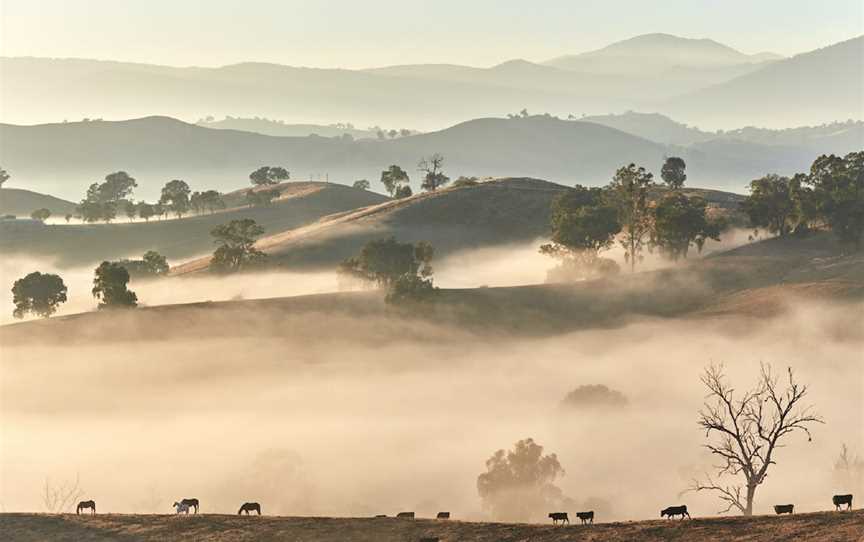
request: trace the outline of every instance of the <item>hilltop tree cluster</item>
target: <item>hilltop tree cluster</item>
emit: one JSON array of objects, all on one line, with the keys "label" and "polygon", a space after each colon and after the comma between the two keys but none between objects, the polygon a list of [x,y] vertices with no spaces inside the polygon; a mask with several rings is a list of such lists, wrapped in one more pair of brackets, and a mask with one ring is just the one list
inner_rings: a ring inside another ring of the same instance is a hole
[{"label": "hilltop tree cluster", "polygon": [[750,182],[750,195],[742,206],[754,228],[763,228],[783,238],[791,233],[803,234],[814,228],[827,228],[833,232],[843,246],[859,250],[864,232],[864,151],[850,153],[843,157],[832,155],[822,155],[814,161],[808,174],[800,173],[790,177],[772,174]]},{"label": "hilltop tree cluster", "polygon": [[429,243],[421,242],[416,244],[400,243],[392,237],[387,239],[370,241],[361,249],[359,256],[348,258],[340,264],[338,271],[342,277],[356,280],[362,283],[376,286],[387,291],[386,302],[397,304],[416,301],[424,301],[430,299],[438,289],[433,286],[431,261],[434,255],[434,249]]},{"label": "hilltop tree cluster", "polygon": [[613,260],[601,257],[601,253],[610,248],[617,240],[623,250],[632,272],[644,257],[644,251],[657,249],[660,254],[674,261],[687,256],[692,246],[700,252],[708,238],[717,240],[726,223],[709,217],[705,200],[697,196],[689,196],[682,191],[686,177],[686,165],[682,159],[672,156],[664,163],[661,174],[665,187],[661,197],[651,197],[657,187],[650,172],[633,164],[618,169],[609,185],[602,188],[587,188],[579,185],[557,196],[552,202],[551,215],[551,242],[540,247],[540,252],[560,260],[560,266],[550,271],[549,280],[556,281],[593,278],[619,272],[619,267]]}]

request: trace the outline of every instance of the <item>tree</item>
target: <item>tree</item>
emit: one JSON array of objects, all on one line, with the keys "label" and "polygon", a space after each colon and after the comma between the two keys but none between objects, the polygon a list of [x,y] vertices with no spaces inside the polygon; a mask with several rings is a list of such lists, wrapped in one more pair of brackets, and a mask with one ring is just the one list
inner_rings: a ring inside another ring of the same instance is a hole
[{"label": "tree", "polygon": [[398,187],[394,195],[394,199],[402,199],[410,197],[414,194],[410,186],[406,184]]},{"label": "tree", "polygon": [[56,514],[69,511],[72,506],[84,496],[84,492],[80,487],[80,477],[77,473],[74,481],[64,481],[58,486],[53,485],[47,477],[44,486],[43,502],[46,512]]},{"label": "tree", "polygon": [[357,257],[348,258],[340,264],[339,272],[345,275],[389,289],[399,278],[405,275],[416,276],[423,278],[431,277],[432,273],[431,261],[434,255],[434,249],[429,243],[421,242],[414,245],[410,243],[400,243],[391,237],[386,239],[370,241],[364,245]]},{"label": "tree", "polygon": [[864,237],[864,151],[849,153],[842,158],[833,155],[821,156],[814,161],[807,181],[812,187],[812,194],[815,211],[828,225],[843,244],[853,245],[856,250],[860,249],[862,237]]},{"label": "tree", "polygon": [[380,182],[384,185],[385,189],[391,197],[398,197],[397,193],[400,187],[404,185],[407,186],[410,181],[408,174],[400,167],[396,165],[392,165],[386,170],[381,172]]},{"label": "tree", "polygon": [[371,185],[369,181],[365,179],[360,179],[362,180],[358,180],[353,183],[353,188],[354,188],[362,190],[369,190],[371,186]]},{"label": "tree", "polygon": [[707,239],[719,240],[724,224],[721,220],[709,220],[707,216],[707,204],[702,197],[689,197],[676,189],[664,195],[653,209],[653,217],[652,244],[660,249],[661,253],[673,261],[687,257],[690,246],[695,244],[700,254]]},{"label": "tree", "polygon": [[402,137],[406,137],[411,135],[412,133],[410,129],[406,129],[404,128],[399,130],[399,135]]},{"label": "tree", "polygon": [[137,306],[137,295],[126,287],[130,279],[127,269],[119,263],[104,261],[96,268],[93,283],[92,294],[99,302],[98,309],[129,308]]},{"label": "tree", "polygon": [[783,237],[789,233],[793,221],[796,217],[796,207],[793,185],[790,178],[774,174],[770,174],[750,182],[750,195],[741,205],[742,209],[748,216],[751,226],[756,228],[765,227],[770,232]]},{"label": "tree", "polygon": [[264,233],[264,229],[253,220],[245,219],[233,220],[226,224],[219,225],[211,231],[211,235],[215,238],[215,242],[218,246],[211,259],[211,269],[215,272],[236,272],[262,263],[265,258],[265,254],[254,247],[255,240]]},{"label": "tree", "polygon": [[[716,477],[706,474],[704,480],[693,480],[690,491],[714,491],[727,506],[723,513],[735,508],[746,516],[752,515],[756,489],[765,481],[769,467],[775,463],[775,452],[782,447],[787,437],[796,432],[803,432],[812,440],[809,427],[817,423],[824,423],[820,417],[812,412],[812,407],[801,406],[808,392],[807,386],[798,384],[791,368],[787,369],[787,383],[781,384],[769,365],[762,364],[759,378],[755,387],[735,397],[734,390],[726,379],[722,366],[708,366],[701,379],[708,391],[708,398],[699,413],[699,426],[706,431],[706,438],[715,437],[715,441],[704,446],[722,461],[716,468]],[[728,485],[714,479],[725,475],[743,477],[743,485]]]},{"label": "tree", "polygon": [[123,171],[107,174],[103,183],[94,183],[90,185],[84,198],[78,206],[78,212],[85,222],[95,222],[102,219],[107,223],[116,217],[117,207],[121,201],[126,200],[137,185],[136,180]]},{"label": "tree", "polygon": [[478,476],[477,483],[478,492],[484,506],[495,520],[518,521],[527,521],[538,520],[550,510],[558,510],[565,500],[562,491],[553,483],[565,473],[555,453],[544,455],[542,446],[528,438],[516,442],[513,449],[508,451],[501,449],[495,452],[486,462],[486,471]]},{"label": "tree", "polygon": [[29,274],[23,278],[15,281],[12,288],[14,309],[12,314],[16,318],[22,318],[28,313],[47,318],[54,314],[60,304],[67,301],[67,288],[60,276],[53,274],[43,274],[37,271]]},{"label": "tree", "polygon": [[627,166],[618,169],[609,187],[617,204],[618,210],[618,220],[622,227],[624,234],[620,242],[625,251],[625,260],[629,262],[631,267],[631,272],[635,271],[636,262],[642,260],[642,250],[651,230],[650,213],[648,206],[647,192],[653,181],[653,175],[642,167],[638,167],[631,163]]},{"label": "tree", "polygon": [[250,174],[249,177],[253,185],[273,185],[287,180],[290,178],[290,174],[285,168],[277,166],[262,166]]},{"label": "tree", "polygon": [[251,189],[246,192],[246,200],[250,207],[253,206],[266,206],[271,204],[273,200],[278,198],[281,194],[279,189],[258,190]]},{"label": "tree", "polygon": [[137,184],[136,180],[123,170],[106,175],[104,182],[99,185],[99,201],[106,203],[118,204],[120,201],[128,198]]},{"label": "tree", "polygon": [[30,215],[32,219],[41,221],[43,222],[49,218],[52,214],[50,210],[46,208],[41,208],[33,211]]},{"label": "tree", "polygon": [[124,211],[127,217],[131,223],[136,216],[138,212],[138,207],[133,201],[129,200],[125,200],[124,205]]},{"label": "tree", "polygon": [[3,184],[11,178],[10,174],[4,169],[0,168],[0,188],[2,188]]},{"label": "tree", "polygon": [[67,213],[64,218],[67,224],[70,222],[73,217],[73,215]]},{"label": "tree", "polygon": [[185,181],[176,179],[165,184],[161,192],[159,203],[174,212],[179,218],[189,210],[191,189]]},{"label": "tree", "polygon": [[225,209],[226,205],[221,193],[215,190],[207,190],[202,192],[200,198],[202,209],[206,209],[210,211],[211,215],[216,210]]},{"label": "tree", "polygon": [[443,174],[442,167],[445,158],[439,153],[435,153],[428,158],[422,158],[418,164],[418,170],[424,173],[424,177],[421,183],[421,189],[428,191],[434,191],[448,183],[450,178]]},{"label": "tree", "polygon": [[479,184],[479,180],[475,177],[461,176],[454,181],[453,187],[457,188],[460,187],[464,187],[475,186]]},{"label": "tree", "polygon": [[682,188],[687,177],[686,172],[685,174],[686,166],[684,160],[678,157],[667,157],[663,165],[661,171],[661,178],[671,190],[678,190]]},{"label": "tree", "polygon": [[167,262],[167,259],[156,251],[151,250],[144,253],[142,259],[144,263],[153,275],[159,276],[166,275],[169,270],[169,266]]},{"label": "tree", "polygon": [[155,210],[153,205],[142,201],[137,204],[137,210],[138,216],[148,222],[151,217],[155,215]]},{"label": "tree", "polygon": [[578,185],[574,189],[566,191],[553,199],[551,207],[551,243],[540,246],[540,252],[561,261],[560,267],[550,273],[550,279],[572,280],[578,278],[591,278],[599,275],[616,272],[617,266],[614,261],[599,257],[599,252],[610,247],[621,230],[617,209],[609,199],[608,191],[598,188],[588,188]]}]

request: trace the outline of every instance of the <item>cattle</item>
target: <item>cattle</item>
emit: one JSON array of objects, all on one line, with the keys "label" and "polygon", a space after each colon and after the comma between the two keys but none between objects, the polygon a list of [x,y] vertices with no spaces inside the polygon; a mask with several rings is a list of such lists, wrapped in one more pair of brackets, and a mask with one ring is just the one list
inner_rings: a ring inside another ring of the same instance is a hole
[{"label": "cattle", "polygon": [[793,514],[794,508],[794,504],[787,504],[783,505],[774,505],[774,510],[777,515],[786,514]]},{"label": "cattle", "polygon": [[676,516],[681,516],[681,520],[683,520],[685,516],[688,518],[692,519],[689,514],[686,505],[679,505],[677,506],[671,506],[661,510],[661,518],[666,517],[670,519]]},{"label": "cattle", "polygon": [[96,514],[96,508],[95,501],[91,500],[87,501],[82,501],[78,503],[76,510],[76,514],[80,514],[82,510],[89,509],[91,510],[91,514]]},{"label": "cattle", "polygon": [[379,514],[373,517],[377,518],[385,518],[388,516],[385,514]]},{"label": "cattle", "polygon": [[416,513],[412,512],[400,512],[395,516],[398,518],[410,519],[414,519]]},{"label": "cattle", "polygon": [[261,508],[259,503],[255,502],[246,502],[239,509],[237,514],[240,515],[244,512],[248,515],[255,510],[260,517],[261,513]]},{"label": "cattle", "polygon": [[548,517],[553,520],[553,525],[557,524],[560,521],[562,525],[565,523],[570,524],[567,512],[553,512],[548,514]]},{"label": "cattle", "polygon": [[189,514],[188,513],[189,509],[194,508],[194,513],[197,514],[199,509],[199,500],[196,498],[184,498],[178,503],[174,502],[176,507],[178,504],[186,506],[185,513]]},{"label": "cattle", "polygon": [[847,505],[847,510],[851,510],[852,506],[853,494],[846,494],[844,495],[835,495],[832,497],[832,501],[835,506],[836,510],[840,511],[843,504]]},{"label": "cattle", "polygon": [[439,512],[436,517],[436,519],[450,519],[450,512]]},{"label": "cattle", "polygon": [[587,512],[577,512],[576,517],[580,519],[583,525],[588,523],[593,524],[594,515],[594,511],[589,511]]}]

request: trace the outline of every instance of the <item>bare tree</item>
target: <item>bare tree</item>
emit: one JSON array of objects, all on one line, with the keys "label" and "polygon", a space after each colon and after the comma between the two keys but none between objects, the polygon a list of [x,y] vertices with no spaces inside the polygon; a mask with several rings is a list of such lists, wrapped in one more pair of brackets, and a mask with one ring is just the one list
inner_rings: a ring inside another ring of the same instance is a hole
[{"label": "bare tree", "polygon": [[[706,473],[703,480],[694,479],[688,491],[713,491],[728,505],[723,513],[735,508],[746,516],[752,515],[755,490],[765,481],[769,467],[775,463],[774,456],[777,449],[784,446],[781,442],[786,436],[801,430],[812,440],[809,429],[810,424],[824,423],[821,417],[812,412],[812,407],[800,405],[807,394],[807,386],[796,382],[792,369],[788,369],[788,382],[781,383],[773,373],[770,365],[762,364],[758,382],[753,389],[744,392],[740,398],[734,398],[734,390],[728,382],[722,366],[711,365],[705,371],[701,379],[709,392],[700,413],[699,426],[706,430],[706,437],[714,436],[717,440],[704,445],[712,454],[721,458],[714,477]],[[718,479],[725,475],[744,477],[744,485],[723,485]]]},{"label": "bare tree", "polygon": [[841,447],[841,451],[834,465],[834,476],[838,484],[852,492],[857,493],[864,488],[864,458],[851,454],[845,442]]},{"label": "bare tree", "polygon": [[47,477],[45,481],[43,500],[44,507],[48,513],[60,513],[67,510],[84,496],[84,492],[80,487],[80,477],[77,473],[74,481],[64,481],[57,485],[53,485]]}]

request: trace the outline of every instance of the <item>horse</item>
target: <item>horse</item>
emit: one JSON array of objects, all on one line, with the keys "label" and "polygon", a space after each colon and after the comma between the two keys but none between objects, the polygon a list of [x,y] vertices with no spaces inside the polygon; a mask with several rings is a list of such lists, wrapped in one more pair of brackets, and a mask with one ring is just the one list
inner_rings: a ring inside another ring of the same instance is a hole
[{"label": "horse", "polygon": [[774,505],[774,510],[776,515],[786,514],[790,514],[790,515],[794,513],[794,504],[787,504],[785,505]]},{"label": "horse", "polygon": [[557,524],[559,520],[563,526],[564,523],[570,524],[567,512],[553,512],[548,514],[548,517],[553,520],[553,525]]},{"label": "horse", "polygon": [[185,504],[181,502],[174,502],[172,506],[176,508],[176,509],[175,513],[178,514],[183,513],[188,514],[189,512],[189,505]]},{"label": "horse", "polygon": [[853,494],[846,494],[844,495],[835,495],[832,497],[832,501],[837,511],[841,511],[841,505],[847,505],[847,510],[851,510],[852,506]]},{"label": "horse", "polygon": [[666,508],[661,511],[661,519],[665,516],[670,519],[674,516],[680,515],[682,521],[686,515],[686,517],[692,519],[689,514],[686,505],[681,505],[677,506],[671,506]]},{"label": "horse", "polygon": [[196,498],[185,498],[180,501],[180,504],[187,506],[186,514],[189,508],[194,508],[194,513],[197,514],[199,509],[199,500]]},{"label": "horse", "polygon": [[259,503],[255,502],[246,502],[239,509],[237,514],[240,515],[244,512],[248,515],[255,510],[260,517],[261,513],[261,508]]},{"label": "horse", "polygon": [[80,514],[82,510],[89,509],[91,510],[91,515],[95,515],[96,511],[96,506],[95,501],[91,500],[86,501],[82,501],[78,503],[76,510],[76,514]]},{"label": "horse", "polygon": [[593,524],[594,514],[594,510],[586,512],[577,512],[576,517],[580,519],[583,525],[588,523]]}]

